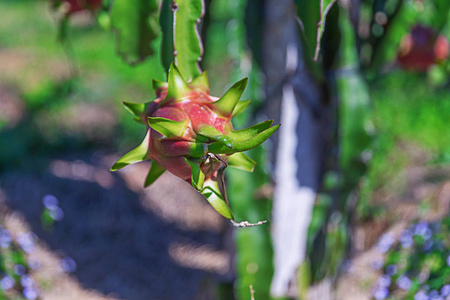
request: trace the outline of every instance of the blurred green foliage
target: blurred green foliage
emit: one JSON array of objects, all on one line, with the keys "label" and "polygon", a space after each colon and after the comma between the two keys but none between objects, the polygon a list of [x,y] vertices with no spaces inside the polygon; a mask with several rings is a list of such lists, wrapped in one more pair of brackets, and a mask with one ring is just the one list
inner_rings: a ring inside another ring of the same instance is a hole
[{"label": "blurred green foliage", "polygon": [[[157,55],[134,67],[122,61],[115,51],[115,38],[113,33],[104,31],[97,23],[95,19],[84,16],[70,22],[67,39],[61,44],[57,42],[57,18],[52,14],[46,1],[0,1],[0,11],[2,11],[2,21],[0,25],[0,44],[5,62],[10,60],[12,64],[8,72],[0,74],[0,81],[18,91],[18,103],[23,102],[25,107],[20,122],[13,127],[7,126],[5,119],[2,124],[3,129],[0,133],[0,144],[14,146],[3,147],[0,163],[0,168],[22,165],[28,158],[51,155],[59,151],[71,151],[93,146],[98,147],[109,144],[118,146],[119,150],[128,150],[143,135],[137,123],[129,119],[126,111],[122,110],[120,103],[124,101],[146,102],[153,97],[150,78],[165,79],[162,66]],[[99,109],[106,108],[115,118],[100,126],[100,131],[95,134],[94,139],[78,128],[59,126],[54,121],[59,121],[71,114],[71,108],[76,107],[80,104],[87,104],[86,113],[92,105]],[[11,28],[22,34],[12,34]]]},{"label": "blurred green foliage", "polygon": [[367,176],[364,182],[361,197],[360,216],[364,217],[370,215],[370,208],[366,206],[375,192],[389,182],[393,181],[407,165],[414,163],[411,156],[406,155],[403,146],[420,149],[428,153],[430,164],[447,163],[450,149],[450,132],[448,128],[448,116],[450,112],[450,95],[447,88],[435,89],[426,82],[424,74],[405,73],[401,71],[397,71],[386,75],[374,82],[370,86],[373,103],[373,119],[377,134],[374,142],[372,159]]}]

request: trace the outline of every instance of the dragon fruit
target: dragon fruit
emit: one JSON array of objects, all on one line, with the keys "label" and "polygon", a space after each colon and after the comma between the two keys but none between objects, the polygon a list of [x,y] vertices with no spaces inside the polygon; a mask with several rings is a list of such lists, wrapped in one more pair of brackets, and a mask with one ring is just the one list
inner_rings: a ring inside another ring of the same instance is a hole
[{"label": "dragon fruit", "polygon": [[223,171],[227,166],[234,167],[251,172],[256,163],[242,152],[257,146],[266,140],[278,129],[279,125],[273,126],[271,120],[266,121],[242,130],[234,130],[230,120],[245,109],[249,104],[251,100],[239,101],[247,83],[247,77],[234,84],[221,98],[214,97],[209,94],[209,85],[206,71],[189,82],[184,80],[175,64],[171,64],[168,76],[168,82],[153,80],[153,86],[157,97],[154,101],[143,104],[124,102],[125,107],[135,116],[135,120],[146,125],[147,133],[142,143],[136,148],[126,154],[113,165],[111,170],[115,171],[130,164],[149,159],[153,161],[144,186],[149,186],[166,170],[188,182],[196,189],[203,194],[213,207],[222,215],[230,220],[234,218],[223,190]]}]

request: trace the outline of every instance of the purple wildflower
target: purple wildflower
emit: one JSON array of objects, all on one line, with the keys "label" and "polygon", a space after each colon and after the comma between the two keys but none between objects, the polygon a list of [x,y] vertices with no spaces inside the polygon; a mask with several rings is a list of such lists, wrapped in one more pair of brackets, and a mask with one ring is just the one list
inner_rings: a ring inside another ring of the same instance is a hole
[{"label": "purple wildflower", "polygon": [[29,253],[34,249],[35,245],[35,237],[33,234],[29,233],[22,233],[18,235],[17,241],[21,247],[26,253]]},{"label": "purple wildflower", "polygon": [[387,288],[381,287],[383,288],[377,288],[373,293],[373,297],[378,300],[380,300],[384,299],[388,296],[389,292]]},{"label": "purple wildflower", "polygon": [[61,260],[61,265],[64,270],[69,273],[75,272],[77,268],[76,262],[71,258],[70,257],[66,257]]},{"label": "purple wildflower", "polygon": [[64,214],[63,210],[59,207],[54,207],[56,208],[51,209],[49,213],[50,217],[54,220],[56,221],[60,221],[64,218]]},{"label": "purple wildflower", "polygon": [[11,240],[11,236],[8,230],[1,230],[0,233],[0,247],[4,249],[8,248],[10,246]]},{"label": "purple wildflower", "polygon": [[389,287],[391,283],[391,278],[387,275],[383,275],[379,277],[377,284],[380,287]]},{"label": "purple wildflower", "polygon": [[26,273],[26,269],[25,266],[19,264],[14,266],[14,271],[17,275],[21,276],[25,274]]},{"label": "purple wildflower", "polygon": [[403,275],[401,277],[400,275],[396,282],[398,287],[401,289],[405,290],[409,290],[412,284],[412,282],[407,276]]},{"label": "purple wildflower", "polygon": [[444,285],[441,289],[441,295],[445,297],[446,296],[450,295],[450,284],[448,284]]},{"label": "purple wildflower", "polygon": [[387,266],[385,272],[387,275],[392,276],[396,274],[398,269],[396,265],[394,264]]},{"label": "purple wildflower", "polygon": [[8,275],[4,277],[0,280],[0,285],[1,289],[6,291],[7,290],[11,289],[14,286],[15,282],[13,278],[10,276]]},{"label": "purple wildflower", "polygon": [[35,286],[34,281],[31,276],[27,275],[23,275],[25,276],[22,276],[21,281],[20,281],[22,286],[25,288],[30,288]]},{"label": "purple wildflower", "polygon": [[402,234],[400,238],[400,242],[403,248],[407,249],[411,248],[414,243],[414,241],[412,237],[412,232],[409,230],[405,230]]},{"label": "purple wildflower", "polygon": [[394,235],[391,233],[386,233],[381,236],[376,247],[382,253],[386,253],[390,248],[395,241]]},{"label": "purple wildflower", "polygon": [[28,288],[24,288],[23,293],[24,297],[29,300],[33,300],[37,298],[39,295],[37,290],[33,287],[26,287]]},{"label": "purple wildflower", "polygon": [[42,200],[43,204],[46,208],[51,210],[55,208],[59,207],[59,203],[58,199],[55,196],[48,194],[44,196]]},{"label": "purple wildflower", "polygon": [[423,291],[420,291],[416,293],[414,297],[414,300],[428,300],[428,298],[427,294]]}]

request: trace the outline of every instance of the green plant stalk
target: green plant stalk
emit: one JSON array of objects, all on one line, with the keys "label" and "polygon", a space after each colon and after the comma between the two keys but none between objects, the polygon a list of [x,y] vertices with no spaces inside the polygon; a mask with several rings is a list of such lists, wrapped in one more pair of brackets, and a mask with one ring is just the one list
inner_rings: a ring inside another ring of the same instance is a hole
[{"label": "green plant stalk", "polygon": [[[273,266],[272,261],[273,253],[270,235],[270,227],[267,223],[263,225],[249,228],[243,228],[235,231],[237,258],[236,256],[237,273],[237,282],[235,286],[235,293],[239,300],[250,300],[249,286],[252,285],[255,292],[255,299],[260,300],[270,299],[269,290],[273,272]],[[258,221],[262,218],[268,219],[270,216],[271,206],[271,202],[268,198],[259,199],[255,199],[255,192],[268,181],[268,177],[264,170],[264,165],[266,161],[265,149],[261,146],[251,150],[249,155],[257,161],[256,167],[251,177],[239,170],[229,170],[227,179],[230,202],[237,219],[243,219],[252,222]]]},{"label": "green plant stalk", "polygon": [[[243,97],[245,99],[252,99],[251,106],[233,121],[236,126],[243,127],[248,124],[255,109],[261,101],[257,67],[253,63],[250,71],[240,68],[244,60],[249,59],[246,47],[245,28],[247,1],[237,0],[224,0],[211,3],[211,13],[210,28],[214,30],[214,36],[210,37],[208,47],[209,60],[214,61],[228,55],[234,66],[231,72],[233,80],[242,76],[242,72],[248,72],[249,83]],[[269,293],[273,269],[273,252],[271,243],[270,224],[265,224],[249,228],[242,228],[235,230],[236,253],[236,268],[237,278],[234,286],[236,299],[251,300],[250,284],[255,291],[254,296],[255,300],[270,299]],[[255,191],[269,180],[263,169],[267,161],[265,155],[266,150],[261,146],[249,151],[248,155],[256,160],[256,168],[252,174],[246,174],[240,170],[226,169],[228,197],[236,219],[254,222],[270,219],[271,203],[268,199],[255,199]],[[233,45],[231,52],[227,45]],[[222,36],[226,39],[221,38],[216,40],[217,36]],[[211,41],[215,41],[214,45]]]},{"label": "green plant stalk", "polygon": [[173,1],[172,8],[174,11],[174,40],[175,60],[179,68],[182,75],[186,81],[190,81],[200,75],[201,71],[199,66],[199,62],[203,54],[203,48],[198,29],[199,20],[203,17],[204,13],[203,0],[178,0]]},{"label": "green plant stalk", "polygon": [[372,127],[370,109],[370,100],[367,87],[362,76],[359,71],[359,60],[356,47],[355,34],[351,24],[348,12],[344,7],[339,6],[339,16],[334,25],[339,27],[341,35],[339,54],[337,62],[339,69],[335,72],[331,86],[335,86],[333,93],[338,100],[337,112],[338,116],[337,124],[338,128],[337,142],[340,146],[340,151],[338,159],[338,165],[329,177],[325,186],[333,195],[323,195],[319,198],[320,204],[315,207],[314,216],[309,232],[309,246],[313,280],[317,281],[327,277],[333,279],[338,275],[340,267],[345,257],[349,239],[349,215],[354,208],[354,197],[352,193],[358,186],[360,181],[366,173],[366,162],[363,158],[363,153],[370,148],[372,139],[371,132]]},{"label": "green plant stalk", "polygon": [[159,0],[115,0],[112,6],[111,15],[111,24],[117,36],[117,51],[124,61],[130,64],[135,64],[154,54],[154,51],[151,47],[151,42],[159,35],[160,29],[158,22],[159,4]]},{"label": "green plant stalk", "polygon": [[339,100],[338,113],[338,141],[341,150],[339,157],[340,178],[338,185],[339,195],[331,209],[330,214],[324,226],[326,233],[324,258],[316,276],[320,278],[325,276],[335,278],[345,257],[349,241],[348,227],[350,214],[353,209],[352,199],[352,193],[358,186],[361,179],[366,173],[367,166],[366,161],[362,160],[363,153],[369,149],[372,139],[371,133],[372,125],[370,117],[370,100],[367,87],[358,69],[359,64],[354,31],[347,10],[341,6],[339,17],[339,26],[342,36],[340,48],[339,70],[337,71],[335,80],[337,96]]},{"label": "green plant stalk", "polygon": [[[341,8],[340,21],[340,26],[342,34],[341,49],[341,58],[340,62],[341,70],[336,77],[337,92],[339,99],[339,119],[340,133],[339,140],[341,145],[340,164],[344,180],[342,187],[343,197],[346,201],[351,190],[355,188],[359,181],[366,171],[366,163],[362,158],[363,152],[369,149],[372,139],[372,125],[370,113],[370,99],[367,86],[358,70],[358,59],[354,32],[349,19],[348,12]],[[342,71],[345,69],[349,71]]]}]

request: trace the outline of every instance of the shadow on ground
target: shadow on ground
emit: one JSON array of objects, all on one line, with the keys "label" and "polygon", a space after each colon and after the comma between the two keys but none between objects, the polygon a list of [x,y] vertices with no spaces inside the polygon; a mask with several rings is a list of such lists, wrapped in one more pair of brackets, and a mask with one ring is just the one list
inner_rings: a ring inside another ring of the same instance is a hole
[{"label": "shadow on ground", "polygon": [[[119,176],[113,175],[113,183],[103,186],[94,180],[90,182],[54,176],[50,170],[50,163],[48,168],[41,171],[24,172],[16,171],[4,172],[0,179],[0,185],[6,197],[6,204],[10,210],[22,213],[34,233],[52,250],[64,256],[71,256],[77,264],[77,269],[73,276],[87,289],[95,289],[103,294],[124,299],[135,300],[162,299],[166,300],[177,299],[213,299],[213,296],[200,296],[202,287],[211,280],[211,273],[200,270],[182,267],[170,257],[169,248],[175,243],[183,244],[192,243],[199,245],[208,245],[214,248],[220,247],[221,241],[220,233],[206,230],[186,230],[175,224],[167,221],[144,207],[140,201],[138,194],[130,190]],[[43,209],[42,198],[48,194],[53,195],[57,198],[64,213],[64,217],[60,222],[56,222],[51,230],[42,230],[41,215]],[[89,157],[83,161],[93,160]]]}]

